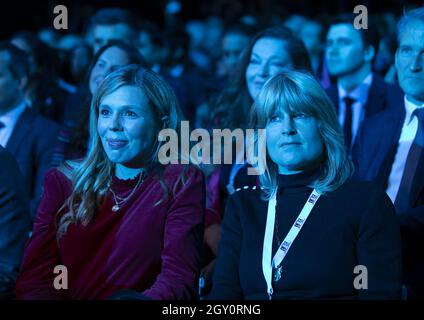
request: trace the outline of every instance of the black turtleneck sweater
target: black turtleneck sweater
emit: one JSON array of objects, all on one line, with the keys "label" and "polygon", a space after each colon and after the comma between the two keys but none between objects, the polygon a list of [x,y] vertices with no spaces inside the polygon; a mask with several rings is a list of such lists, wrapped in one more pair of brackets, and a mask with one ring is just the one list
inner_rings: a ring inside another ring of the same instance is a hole
[{"label": "black turtleneck sweater", "polygon": [[[383,190],[372,183],[349,180],[336,190],[321,196],[282,263],[282,278],[273,284],[274,292],[273,299],[400,299],[401,277],[401,249],[399,228],[391,201]],[[210,299],[268,299],[266,284],[262,269],[262,252],[267,213],[268,202],[261,199],[262,190],[250,187],[241,189],[230,196],[222,225],[222,235]],[[316,179],[320,172],[318,167],[298,174],[290,175],[279,175],[276,213],[280,240],[284,239],[299,214],[312,190],[308,185]],[[354,280],[359,274],[364,275],[363,271],[353,273],[356,265],[366,266],[368,274],[367,289],[355,289]],[[277,249],[277,243],[274,236],[273,255]]]}]

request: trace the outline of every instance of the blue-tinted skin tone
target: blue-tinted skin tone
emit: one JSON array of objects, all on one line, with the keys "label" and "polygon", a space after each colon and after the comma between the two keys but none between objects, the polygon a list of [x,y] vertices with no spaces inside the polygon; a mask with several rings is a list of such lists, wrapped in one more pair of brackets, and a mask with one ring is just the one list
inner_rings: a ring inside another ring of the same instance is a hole
[{"label": "blue-tinted skin tone", "polygon": [[267,151],[272,161],[278,165],[279,174],[293,174],[301,172],[309,167],[314,165],[319,162],[323,151],[323,142],[316,119],[301,112],[289,113],[280,109],[271,116],[266,126]]}]

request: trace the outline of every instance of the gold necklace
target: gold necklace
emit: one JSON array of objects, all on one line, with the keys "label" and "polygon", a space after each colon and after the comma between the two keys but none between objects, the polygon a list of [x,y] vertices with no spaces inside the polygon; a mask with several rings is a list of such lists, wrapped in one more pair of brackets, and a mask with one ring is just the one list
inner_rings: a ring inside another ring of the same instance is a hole
[{"label": "gold necklace", "polygon": [[[138,181],[137,182],[135,186],[131,192],[128,196],[124,198],[117,196],[109,184],[109,189],[111,192],[112,193],[115,204],[115,205],[112,206],[112,211],[115,212],[119,211],[121,206],[122,205],[134,194],[138,187],[144,180],[144,175],[142,171],[139,175]],[[143,180],[142,178],[143,176]]]}]

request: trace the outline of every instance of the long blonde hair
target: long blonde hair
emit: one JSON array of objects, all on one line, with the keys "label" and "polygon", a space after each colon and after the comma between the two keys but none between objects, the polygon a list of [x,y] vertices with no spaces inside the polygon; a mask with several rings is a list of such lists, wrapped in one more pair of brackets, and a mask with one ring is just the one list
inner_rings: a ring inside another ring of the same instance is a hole
[{"label": "long blonde hair", "polygon": [[[322,159],[322,174],[312,183],[311,187],[316,188],[321,194],[338,189],[353,173],[353,165],[346,152],[342,130],[339,124],[334,106],[318,82],[308,73],[293,70],[280,73],[267,81],[254,103],[252,107],[251,118],[251,128],[258,129],[264,129],[272,115],[280,108],[290,113],[301,112],[313,117],[317,120],[319,129],[324,145],[324,153]],[[265,171],[259,178],[261,185],[265,191],[267,200],[273,195],[277,188],[278,167],[267,154],[265,162]],[[255,135],[255,142],[259,141],[259,135]]]},{"label": "long blonde hair", "polygon": [[[65,163],[60,169],[72,182],[73,186],[72,193],[62,208],[68,208],[69,211],[60,218],[57,234],[58,238],[66,233],[69,224],[79,222],[84,226],[88,225],[93,219],[98,208],[104,199],[114,172],[115,166],[108,158],[103,148],[97,129],[97,122],[99,114],[99,106],[103,98],[121,87],[129,85],[139,87],[148,99],[153,114],[154,121],[152,130],[155,130],[154,138],[158,136],[160,130],[166,128],[172,129],[179,133],[182,116],[175,94],[168,84],[158,75],[152,71],[143,68],[137,65],[129,65],[109,74],[101,84],[95,93],[91,102],[89,131],[90,135],[89,148],[86,158],[78,162],[74,161]],[[156,140],[153,144],[152,152],[148,157],[147,165],[144,169],[148,172],[154,171],[158,173],[164,193],[163,201],[168,197],[168,190],[162,178],[164,167],[158,160],[158,153],[162,143]]]}]

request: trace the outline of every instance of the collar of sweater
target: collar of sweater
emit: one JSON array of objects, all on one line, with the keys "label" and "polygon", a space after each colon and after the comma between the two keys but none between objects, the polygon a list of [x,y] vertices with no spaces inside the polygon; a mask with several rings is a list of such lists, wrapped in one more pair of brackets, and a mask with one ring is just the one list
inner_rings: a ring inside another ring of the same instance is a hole
[{"label": "collar of sweater", "polygon": [[278,188],[292,188],[305,187],[309,185],[318,178],[321,172],[322,168],[320,162],[318,164],[299,173],[288,175],[279,174],[277,177]]}]

